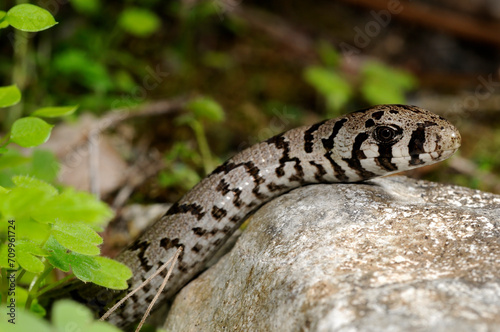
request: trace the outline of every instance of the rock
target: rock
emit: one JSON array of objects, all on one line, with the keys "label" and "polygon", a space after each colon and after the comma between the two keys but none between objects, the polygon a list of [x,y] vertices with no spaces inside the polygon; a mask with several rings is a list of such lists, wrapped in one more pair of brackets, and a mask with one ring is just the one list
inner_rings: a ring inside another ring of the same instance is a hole
[{"label": "rock", "polygon": [[500,196],[461,187],[414,180],[399,176],[379,179],[363,184],[312,185],[295,190],[268,203],[257,212],[230,253],[188,285],[178,294],[169,313],[165,326],[168,331],[459,331],[500,331]]}]

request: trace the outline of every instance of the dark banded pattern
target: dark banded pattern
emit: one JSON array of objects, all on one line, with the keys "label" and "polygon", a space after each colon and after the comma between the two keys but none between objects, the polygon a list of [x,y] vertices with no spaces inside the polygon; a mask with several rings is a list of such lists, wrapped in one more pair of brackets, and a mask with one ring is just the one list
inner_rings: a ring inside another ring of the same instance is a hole
[{"label": "dark banded pattern", "polygon": [[327,139],[322,138],[323,147],[327,150],[332,150],[334,147],[335,139],[337,136],[344,123],[347,122],[347,119],[340,119],[334,123],[333,127],[329,136]]},{"label": "dark banded pattern", "polygon": [[307,153],[311,153],[313,152],[314,134],[323,124],[326,120],[322,122],[320,122],[311,126],[305,131],[304,138],[304,151]]},{"label": "dark banded pattern", "polygon": [[335,179],[339,182],[348,182],[349,178],[346,174],[345,170],[336,162],[332,156],[333,155],[331,151],[328,151],[324,156],[328,161],[330,164],[334,172]]},{"label": "dark banded pattern", "polygon": [[351,153],[351,158],[346,158],[342,159],[348,164],[348,167],[352,170],[354,170],[361,179],[367,179],[371,178],[376,177],[376,174],[367,170],[362,166],[361,161],[367,158],[364,152],[361,148],[362,145],[368,138],[370,136],[368,132],[362,132],[356,135]]},{"label": "dark banded pattern", "polygon": [[[271,199],[301,185],[315,183],[356,182],[437,162],[450,156],[460,147],[460,136],[456,128],[442,118],[418,107],[403,105],[381,105],[355,112],[340,118],[321,122],[311,126],[297,128],[276,136],[241,152],[217,168],[170,208],[168,212],[136,241],[119,255],[118,260],[127,264],[134,274],[129,286],[134,289],[171,257],[178,247],[183,247],[183,251],[164,292],[160,297],[160,303],[175,295],[182,286],[202,271],[205,264],[250,214]],[[150,285],[137,292],[110,320],[116,325],[127,326],[140,319],[162,281],[162,277],[155,277]],[[76,298],[101,313],[124,293],[111,291],[92,285],[88,285],[70,293]],[[99,301],[95,300],[98,293]]]}]

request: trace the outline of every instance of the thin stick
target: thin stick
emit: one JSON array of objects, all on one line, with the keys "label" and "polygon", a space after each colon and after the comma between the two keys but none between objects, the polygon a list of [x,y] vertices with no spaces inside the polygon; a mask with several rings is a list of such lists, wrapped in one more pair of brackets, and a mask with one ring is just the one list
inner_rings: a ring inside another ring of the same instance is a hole
[{"label": "thin stick", "polygon": [[98,199],[100,199],[100,194],[99,159],[99,143],[100,143],[98,130],[92,130],[88,136],[87,144],[89,153],[89,187],[92,194]]},{"label": "thin stick", "polygon": [[[178,256],[182,250],[182,247],[179,247],[174,256],[172,257],[165,263],[153,274],[149,277],[140,285],[135,289],[129,293],[122,299],[106,312],[100,319],[100,321],[104,321],[106,319],[121,305],[129,298],[133,295],[139,290],[141,289],[147,284],[155,277],[165,269],[172,260],[177,259]],[[170,270],[167,276],[169,277],[171,272]],[[172,264],[172,268],[173,266],[175,264]]]},{"label": "thin stick", "polygon": [[[433,28],[445,31],[475,41],[480,41],[489,43],[495,45],[500,45],[500,36],[498,33],[500,26],[496,21],[487,22],[486,20],[477,20],[466,14],[461,14],[447,10],[437,8],[437,6],[428,5],[421,3],[405,3],[400,5],[401,10],[395,17]],[[342,1],[374,9],[378,9],[387,10],[391,3],[386,0],[344,0]]]},{"label": "thin stick", "polygon": [[179,247],[174,256],[172,264],[158,291],[148,307],[135,332],[139,332],[142,327],[152,308],[163,290],[173,270],[174,266],[177,261],[177,259],[181,252],[183,247]]}]

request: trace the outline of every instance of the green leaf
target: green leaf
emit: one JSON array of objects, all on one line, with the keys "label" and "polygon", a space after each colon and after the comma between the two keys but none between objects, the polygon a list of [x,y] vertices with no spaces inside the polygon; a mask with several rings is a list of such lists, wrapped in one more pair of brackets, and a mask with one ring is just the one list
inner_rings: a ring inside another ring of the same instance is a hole
[{"label": "green leaf", "polygon": [[223,110],[221,106],[217,102],[210,98],[204,97],[200,97],[193,100],[188,103],[187,108],[193,112],[196,118],[201,119],[206,119],[211,121],[218,122],[224,120],[225,115]]},{"label": "green leaf", "polygon": [[30,176],[14,176],[12,179],[13,183],[18,187],[25,188],[35,188],[41,190],[46,193],[50,196],[54,196],[58,194],[58,190],[50,184],[46,182]]},{"label": "green leaf", "polygon": [[137,86],[131,74],[128,72],[124,70],[118,70],[114,75],[113,79],[116,85],[117,89],[121,90],[119,91],[127,92],[131,93]]},{"label": "green leaf", "polygon": [[25,240],[19,240],[16,246],[16,258],[18,263],[26,270],[33,273],[37,274],[43,272],[45,268],[44,264],[40,260],[37,256],[46,256],[47,254],[38,244]]},{"label": "green leaf", "polygon": [[194,118],[196,117],[192,114],[191,113],[187,114],[180,115],[174,119],[174,124],[178,126],[185,125],[191,125],[192,123],[198,121]]},{"label": "green leaf", "polygon": [[47,239],[50,234],[51,228],[50,230],[50,225],[46,224],[39,223],[30,218],[21,218],[16,220],[19,224],[18,230],[19,237],[27,238],[35,242],[42,244]]},{"label": "green leaf", "polygon": [[47,107],[41,108],[32,113],[31,116],[45,117],[52,118],[70,115],[71,114],[75,112],[78,107],[78,105],[73,106],[51,107]]},{"label": "green leaf", "polygon": [[16,187],[11,189],[9,193],[6,194],[0,202],[0,211],[3,217],[16,219],[30,216],[30,213],[37,210],[49,200],[50,194],[45,190],[37,188],[30,188]]},{"label": "green leaf", "polygon": [[35,149],[32,155],[32,164],[29,173],[41,180],[48,182],[53,182],[56,178],[58,174],[60,166],[58,160],[51,151],[45,150]]},{"label": "green leaf", "polygon": [[21,146],[27,148],[36,146],[42,144],[46,142],[50,136],[51,131],[53,126],[38,118],[32,117],[27,117],[16,120],[14,123],[11,130],[11,140]]},{"label": "green leaf", "polygon": [[150,35],[159,29],[161,22],[157,15],[149,10],[138,8],[133,7],[129,7],[124,10],[121,14],[118,22],[121,28],[129,33],[138,37],[146,37]]},{"label": "green leaf", "polygon": [[4,11],[0,11],[0,29],[8,27],[9,25],[8,21],[6,19],[7,13]]},{"label": "green leaf", "polygon": [[[97,91],[102,92],[110,90],[114,85],[114,83],[108,72],[107,67],[95,59],[91,58],[88,53],[88,52],[76,49],[70,49],[59,53],[54,57],[54,61],[52,63],[52,70],[62,75],[66,76],[66,78],[84,86],[93,91]],[[95,95],[91,97],[95,100]]]},{"label": "green leaf", "polygon": [[30,158],[22,156],[17,152],[11,151],[13,152],[3,155],[0,159],[0,170],[8,168],[12,168],[16,167],[20,165],[24,165],[30,161]]},{"label": "green leaf", "polygon": [[83,222],[93,226],[101,225],[108,221],[114,214],[112,210],[104,203],[100,201],[90,194],[85,192],[76,192],[68,187],[64,192],[47,202],[34,213],[31,215],[34,219],[40,222],[52,222],[57,219],[67,222]]},{"label": "green leaf", "polygon": [[45,317],[47,313],[44,307],[34,301],[31,305],[30,307],[30,311],[39,317]]},{"label": "green leaf", "polygon": [[49,254],[47,259],[51,265],[65,272],[69,272],[70,268],[71,268],[76,277],[85,282],[92,281],[93,271],[100,269],[100,264],[96,261],[94,256],[89,256],[76,253],[70,251],[60,244],[57,241],[52,235],[46,242],[44,248]]},{"label": "green leaf", "polygon": [[98,13],[98,12],[101,7],[101,5],[100,0],[71,0],[70,2],[73,7],[77,12],[85,14],[94,14]]},{"label": "green leaf", "polygon": [[63,271],[67,272],[71,269],[77,278],[85,282],[92,282],[102,286],[114,289],[126,289],[128,286],[126,282],[132,275],[130,269],[126,266],[120,263],[107,258],[96,256],[88,256],[72,252],[63,247],[52,235],[46,242],[44,247],[49,253],[47,260],[55,267]]},{"label": "green leaf", "polygon": [[401,70],[392,68],[381,63],[372,61],[365,64],[362,69],[362,73],[365,78],[372,79],[378,79],[382,83],[395,87],[403,89],[410,89],[416,86],[416,80],[414,76],[408,72]]},{"label": "green leaf", "polygon": [[[6,107],[14,105],[18,103],[21,99],[21,93],[17,86],[15,85],[9,85],[11,86],[0,87],[0,107]],[[0,25],[1,27],[1,22]]]},{"label": "green leaf", "polygon": [[361,91],[365,99],[371,104],[403,104],[407,101],[403,91],[399,89],[389,86],[382,81],[374,79],[368,79],[370,80],[365,80],[361,87]]},{"label": "green leaf", "polygon": [[21,174],[25,175],[29,175],[49,183],[54,181],[56,178],[60,167],[58,161],[52,152],[35,148],[31,156],[32,157],[24,157],[21,153],[14,149],[11,149],[0,157],[0,185],[7,187],[12,187],[14,185],[11,179],[13,176]]},{"label": "green leaf", "polygon": [[14,262],[14,266],[10,266],[11,262],[8,261],[8,253],[9,255],[8,247],[7,243],[3,244],[0,243],[0,267],[7,269],[18,269],[19,267],[17,260]]},{"label": "green leaf", "polygon": [[362,67],[363,82],[361,86],[361,91],[365,99],[372,104],[399,103],[405,103],[406,101],[405,92],[414,88],[417,84],[417,82],[413,75],[405,71],[394,69],[378,62],[368,62]]},{"label": "green leaf", "polygon": [[69,272],[70,270],[73,257],[69,251],[57,242],[57,240],[52,236],[50,236],[45,243],[43,248],[49,253],[47,259],[51,265],[65,272]]},{"label": "green leaf", "polygon": [[60,300],[54,304],[52,315],[52,321],[54,326],[60,331],[66,331],[70,329],[73,331],[100,332],[120,332],[121,330],[116,327],[111,325],[108,323],[94,320],[94,315],[90,309],[81,304],[68,300]]},{"label": "green leaf", "polygon": [[26,301],[28,298],[28,290],[24,288],[20,287],[17,287],[15,297],[16,295],[16,304],[18,307],[20,306],[24,307],[25,303],[26,305]]},{"label": "green leaf", "polygon": [[86,255],[97,255],[100,253],[100,249],[96,246],[102,244],[102,238],[93,230],[88,225],[82,224],[70,224],[61,222],[57,222],[53,227],[52,234],[57,241],[66,248],[74,252]]},{"label": "green leaf", "polygon": [[49,225],[38,223],[31,218],[31,214],[37,211],[49,201],[54,195],[54,188],[35,179],[30,185],[27,180],[21,181],[22,177],[16,179],[21,186],[16,186],[6,193],[0,194],[0,221],[11,219],[16,220],[16,238],[28,238],[33,241],[44,243],[50,233],[50,229]]},{"label": "green leaf", "polygon": [[325,40],[321,40],[319,43],[318,48],[318,53],[321,59],[324,64],[330,67],[337,67],[340,61],[340,55],[338,51],[333,47],[332,48],[332,44]]},{"label": "green leaf", "polygon": [[113,289],[127,289],[128,285],[126,281],[132,277],[132,272],[127,266],[123,264],[105,257],[95,257],[96,261],[100,264],[101,268],[93,273],[92,282],[93,282],[101,286]]},{"label": "green leaf", "polygon": [[228,70],[234,65],[234,61],[232,56],[225,52],[206,51],[208,52],[204,53],[201,60],[205,66],[217,69]]},{"label": "green leaf", "polygon": [[10,25],[20,30],[25,31],[32,32],[41,31],[49,28],[57,24],[52,15],[46,10],[40,7],[34,5],[28,4],[21,4],[13,7],[8,11],[7,15],[7,19]]},{"label": "green leaf", "polygon": [[336,111],[342,108],[350,99],[353,93],[351,86],[347,81],[335,72],[321,67],[308,67],[304,74],[305,80],[319,91],[326,98],[329,109]]},{"label": "green leaf", "polygon": [[166,187],[181,186],[187,190],[191,188],[200,181],[200,177],[197,172],[183,163],[176,163],[167,171],[161,172],[159,175],[159,181],[161,186]]},{"label": "green leaf", "polygon": [[[0,331],[16,331],[23,332],[27,331],[46,332],[52,332],[54,331],[46,321],[30,312],[25,310],[18,306],[17,305],[15,325],[8,322],[7,317],[10,319],[9,315],[8,317],[2,310],[2,318],[0,321]],[[1,306],[4,307],[4,305]]]},{"label": "green leaf", "polygon": [[123,331],[114,326],[108,323],[99,321],[95,321],[88,329],[87,331],[90,332],[120,332]]},{"label": "green leaf", "polygon": [[82,305],[69,300],[60,300],[55,303],[53,307],[52,318],[52,322],[54,326],[62,331],[66,331],[70,325],[72,330],[77,330],[86,331],[86,326],[93,321],[94,316],[90,309]]}]

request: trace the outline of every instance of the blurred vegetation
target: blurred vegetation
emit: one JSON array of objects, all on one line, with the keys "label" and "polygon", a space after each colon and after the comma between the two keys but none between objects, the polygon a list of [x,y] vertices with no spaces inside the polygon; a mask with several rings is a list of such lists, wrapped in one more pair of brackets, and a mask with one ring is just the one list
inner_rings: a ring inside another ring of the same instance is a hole
[{"label": "blurred vegetation", "polygon": [[[33,217],[7,204],[17,191],[28,198],[25,202],[41,209],[44,204],[69,204],[60,197],[67,197],[71,204],[96,207],[101,222],[90,225],[57,229],[55,222],[36,226],[46,234],[38,239],[28,232],[25,237],[36,244],[25,244],[26,262],[20,266],[27,272],[19,278],[34,302],[37,295],[28,285],[54,267],[67,271],[67,263],[78,258],[65,256],[59,265],[49,260],[46,243],[55,230],[59,241],[54,247],[64,246],[65,237],[84,230],[95,232],[104,226],[111,216],[111,210],[96,199],[57,184],[58,162],[52,153],[36,148],[49,138],[52,128],[62,122],[78,122],[83,111],[102,116],[114,109],[127,111],[156,100],[188,96],[185,113],[132,122],[135,131],[134,144],[144,135],[154,136],[151,148],[161,150],[165,167],[154,180],[140,187],[132,198],[141,201],[175,200],[224,160],[238,151],[295,126],[308,124],[374,104],[389,103],[412,103],[421,100],[423,91],[459,96],[464,91],[474,91],[479,74],[487,76],[489,72],[473,71],[459,87],[457,77],[466,74],[453,71],[469,62],[465,57],[450,65],[448,77],[441,77],[442,61],[430,67],[425,57],[431,44],[426,32],[397,23],[374,38],[372,44],[357,57],[347,57],[338,46],[342,39],[352,44],[354,27],[362,26],[371,19],[367,11],[337,3],[319,2],[313,6],[295,2],[291,5],[281,1],[251,4],[222,1],[132,1],[72,0],[68,2],[48,2],[39,27],[25,18],[33,14],[33,7],[24,7],[26,16],[10,11],[24,1],[6,0],[0,6],[0,125],[0,186],[2,220],[20,213],[24,219]],[[476,166],[479,173],[463,174],[441,165],[413,175],[493,191],[500,191],[496,175],[500,169],[500,125],[495,112],[478,118],[477,113],[452,113],[462,132],[464,144],[460,155]],[[453,54],[474,53],[476,62],[483,63],[483,54],[491,55],[486,46],[481,54],[472,46],[457,41],[466,51]],[[95,257],[88,253],[100,241],[96,237],[94,242],[83,244],[81,248],[66,248],[80,255]],[[8,238],[2,229],[2,250],[6,250]],[[474,174],[493,174],[494,183]],[[247,16],[234,9],[239,6],[247,6]],[[67,216],[50,215],[52,219],[72,219]],[[35,201],[34,195],[41,195],[47,199]],[[43,309],[35,306],[31,309],[43,314]],[[86,223],[84,213],[79,222]],[[282,21],[290,25],[283,29]],[[31,148],[26,151],[15,147]]]},{"label": "blurred vegetation", "polygon": [[[54,305],[51,316],[52,324],[48,323],[33,313],[22,309],[17,314],[16,325],[16,331],[31,331],[35,330],[38,332],[65,332],[69,329],[75,331],[98,332],[119,332],[121,330],[105,322],[95,320],[93,314],[90,309],[80,304],[67,300],[61,300]],[[4,320],[0,320],[0,327],[2,331],[12,331],[12,325]],[[159,332],[162,330],[156,330]]]},{"label": "blurred vegetation", "polygon": [[[16,106],[22,105],[22,91],[14,84],[0,88],[0,108],[11,107],[10,118],[13,122],[1,139],[0,152],[0,256],[1,277],[0,296],[3,317],[10,317],[11,321],[1,320],[5,329],[9,324],[16,325],[16,310],[26,310],[28,319],[20,324],[26,329],[41,329],[50,330],[41,320],[29,319],[33,315],[44,316],[47,310],[38,303],[39,296],[72,277],[113,289],[124,289],[128,287],[126,280],[131,277],[131,271],[127,266],[100,255],[100,245],[103,241],[96,231],[101,231],[113,215],[112,210],[87,192],[77,192],[70,188],[55,185],[54,181],[58,170],[57,162],[52,154],[42,151],[35,151],[29,156],[24,156],[12,146],[31,148],[41,145],[49,139],[53,125],[43,120],[69,115],[76,111],[77,106],[52,106],[39,108],[24,118]],[[45,30],[57,24],[51,14],[43,8],[29,4],[20,4],[0,13],[2,29],[6,29],[10,26],[21,32],[35,32]],[[111,331],[109,324],[97,323],[91,326],[86,322],[90,331]],[[53,281],[50,275],[56,269],[70,274],[61,281]],[[23,34],[14,34],[14,47],[19,49],[18,39],[23,38]],[[69,301],[62,310],[71,311]],[[66,319],[56,314],[53,320]],[[7,304],[16,307],[13,311]]]}]

